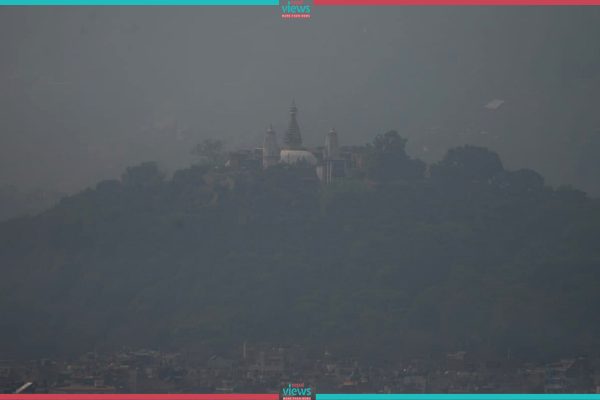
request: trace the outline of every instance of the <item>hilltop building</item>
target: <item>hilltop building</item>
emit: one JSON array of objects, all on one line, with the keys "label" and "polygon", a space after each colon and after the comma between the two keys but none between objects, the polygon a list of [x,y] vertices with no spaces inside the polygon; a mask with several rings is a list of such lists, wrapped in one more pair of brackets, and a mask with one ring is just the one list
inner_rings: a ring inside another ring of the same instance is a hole
[{"label": "hilltop building", "polygon": [[280,163],[290,164],[305,163],[312,166],[316,166],[318,163],[318,159],[314,154],[303,147],[302,138],[299,125],[297,121],[297,114],[298,110],[294,101],[290,108],[290,118],[288,128],[284,137],[284,147],[280,153]]},{"label": "hilltop building", "polygon": [[293,100],[290,109],[290,119],[287,131],[286,132],[284,141],[286,149],[291,150],[302,150],[302,139],[299,126],[296,115],[298,110]]},{"label": "hilltop building", "polygon": [[277,136],[271,125],[270,125],[266,132],[263,144],[262,153],[262,164],[263,168],[267,168],[277,164],[280,160],[280,152],[277,139]]},{"label": "hilltop building", "polygon": [[304,146],[301,132],[297,117],[298,111],[297,105],[293,101],[289,110],[290,116],[287,130],[283,136],[283,147],[279,146],[278,137],[271,124],[266,130],[261,148],[257,148],[253,151],[247,150],[242,150],[231,153],[226,165],[232,168],[253,169],[260,165],[264,170],[279,164],[300,165],[315,169],[316,176],[325,183],[330,183],[336,178],[346,176],[347,165],[351,160],[351,156],[347,154],[343,157],[339,146],[337,130],[331,129],[325,136],[325,143],[324,147],[308,148]]},{"label": "hilltop building", "polygon": [[314,170],[316,178],[325,183],[332,183],[335,179],[347,176],[349,170],[353,168],[362,168],[362,152],[360,147],[340,147],[338,132],[333,128],[325,135],[324,146],[309,148],[304,145],[299,123],[298,122],[298,108],[293,101],[289,110],[289,121],[287,130],[281,139],[283,146],[279,145],[280,141],[277,134],[270,124],[264,135],[262,146],[251,150],[240,150],[230,153],[226,166],[230,168],[239,169],[265,169],[282,164],[303,166]]},{"label": "hilltop building", "polygon": [[323,153],[323,161],[317,168],[317,174],[320,180],[326,183],[331,183],[336,178],[346,176],[346,171],[348,164],[347,160],[341,157],[338,141],[338,136],[336,131],[333,127],[326,136],[325,147]]}]

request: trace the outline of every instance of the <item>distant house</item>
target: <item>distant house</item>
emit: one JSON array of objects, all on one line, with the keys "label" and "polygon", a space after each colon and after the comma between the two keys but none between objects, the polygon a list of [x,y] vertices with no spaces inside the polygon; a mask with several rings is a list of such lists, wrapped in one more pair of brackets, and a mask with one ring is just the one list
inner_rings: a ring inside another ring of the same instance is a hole
[{"label": "distant house", "polygon": [[446,356],[446,368],[451,371],[464,371],[473,368],[473,362],[471,356],[465,351],[458,351],[453,353],[448,353]]},{"label": "distant house", "polygon": [[207,368],[215,370],[229,370],[233,369],[234,363],[234,361],[230,359],[217,355],[213,355],[208,359],[207,364]]},{"label": "distant house", "polygon": [[589,361],[585,356],[573,359],[566,359],[553,363],[547,365],[545,371],[545,382],[544,389],[545,393],[563,393],[586,392],[593,391],[593,373]]}]

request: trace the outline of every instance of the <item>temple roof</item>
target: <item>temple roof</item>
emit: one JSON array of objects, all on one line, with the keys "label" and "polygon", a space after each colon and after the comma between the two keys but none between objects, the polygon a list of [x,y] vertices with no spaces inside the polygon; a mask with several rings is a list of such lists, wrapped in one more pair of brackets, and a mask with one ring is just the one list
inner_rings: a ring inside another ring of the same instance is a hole
[{"label": "temple roof", "polygon": [[297,112],[297,108],[293,100],[290,109],[290,119],[288,127],[284,139],[284,144],[287,149],[298,149],[302,148],[302,139],[299,126],[296,117]]}]

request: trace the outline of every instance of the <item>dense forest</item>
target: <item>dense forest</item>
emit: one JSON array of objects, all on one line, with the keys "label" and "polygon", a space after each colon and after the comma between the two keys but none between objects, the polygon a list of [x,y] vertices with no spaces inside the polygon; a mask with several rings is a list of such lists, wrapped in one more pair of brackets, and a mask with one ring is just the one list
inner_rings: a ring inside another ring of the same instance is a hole
[{"label": "dense forest", "polygon": [[359,357],[395,357],[467,350],[534,358],[591,353],[600,346],[600,202],[571,187],[552,188],[533,170],[507,171],[497,154],[481,147],[467,146],[450,149],[441,161],[429,166],[405,153],[406,141],[393,131],[378,136],[366,147],[366,167],[329,185],[322,185],[305,166],[278,166],[263,170],[232,170],[208,162],[180,170],[167,179],[154,162],[128,168],[120,180],[104,181],[78,194],[63,198],[58,205],[37,216],[17,218],[0,223],[0,352],[14,356],[67,354],[122,345],[221,350],[238,348],[241,342],[298,343],[316,351],[327,350]]},{"label": "dense forest", "polygon": [[19,188],[14,185],[0,185],[0,222],[12,218],[27,215],[37,214],[49,208],[57,203],[60,198],[64,196],[64,194],[56,192],[41,190],[24,190]]}]

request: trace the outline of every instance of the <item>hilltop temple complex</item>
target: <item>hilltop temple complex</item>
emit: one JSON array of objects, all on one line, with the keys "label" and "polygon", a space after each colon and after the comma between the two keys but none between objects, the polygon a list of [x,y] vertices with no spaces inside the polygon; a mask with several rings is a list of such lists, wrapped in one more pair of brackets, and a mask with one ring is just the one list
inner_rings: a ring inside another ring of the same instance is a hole
[{"label": "hilltop temple complex", "polygon": [[231,153],[227,163],[229,167],[242,169],[261,168],[265,169],[281,164],[296,165],[314,169],[318,179],[325,183],[330,183],[337,178],[346,176],[349,168],[357,164],[356,156],[350,147],[339,147],[338,133],[333,128],[325,135],[324,146],[309,148],[304,146],[300,129],[297,119],[298,108],[292,101],[288,126],[283,138],[282,146],[280,146],[277,134],[270,125],[265,133],[262,147],[258,147],[253,151],[238,151]]}]

